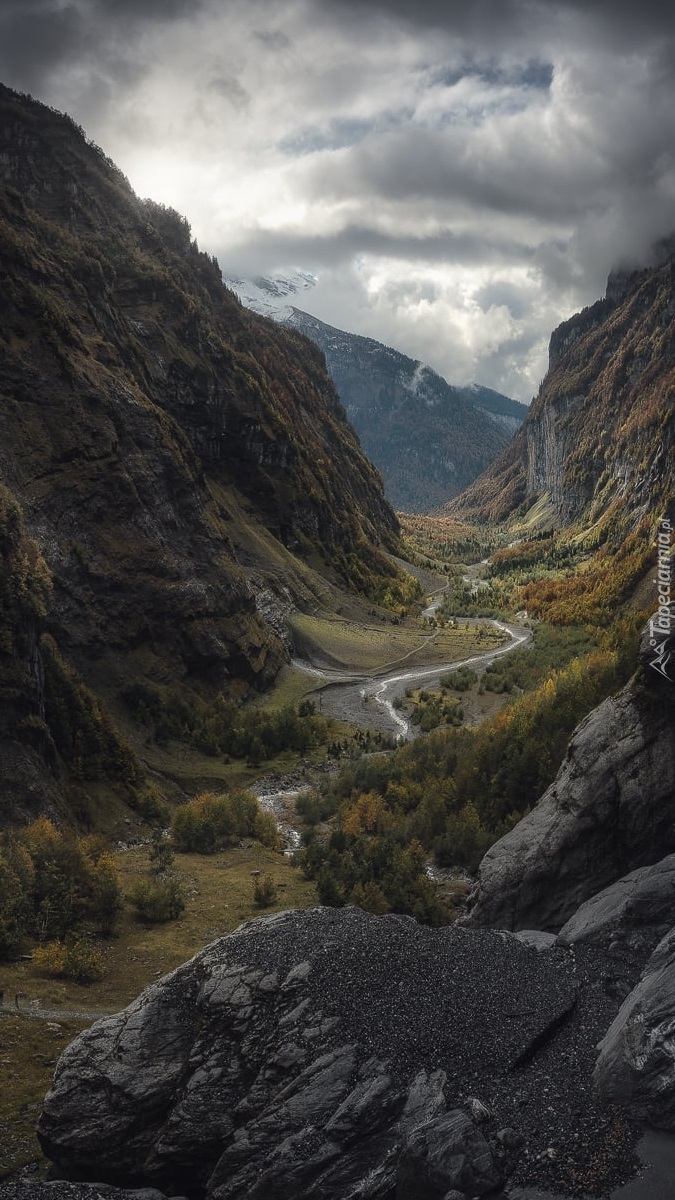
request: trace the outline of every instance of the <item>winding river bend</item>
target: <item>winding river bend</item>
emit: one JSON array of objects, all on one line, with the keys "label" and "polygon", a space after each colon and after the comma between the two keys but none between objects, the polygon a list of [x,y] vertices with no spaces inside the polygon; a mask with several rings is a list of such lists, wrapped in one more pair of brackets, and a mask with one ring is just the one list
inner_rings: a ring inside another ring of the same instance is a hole
[{"label": "winding river bend", "polygon": [[[444,673],[464,665],[483,670],[491,663],[530,641],[531,630],[520,623],[491,623],[509,637],[504,645],[455,661],[444,661],[431,666],[414,667],[380,676],[376,674],[363,675],[338,682],[331,682],[331,674],[297,661],[295,666],[308,670],[327,682],[317,690],[321,711],[325,715],[394,736],[401,741],[417,737],[417,730],[393,705],[393,699],[409,686],[421,682],[434,687]],[[466,623],[485,623],[483,619],[467,618]],[[433,604],[424,615],[433,615]]]},{"label": "winding river bend", "polygon": [[[447,671],[466,665],[480,671],[496,660],[528,642],[532,636],[529,628],[519,623],[503,623],[495,620],[490,622],[508,637],[504,644],[461,660],[443,661],[431,666],[414,667],[381,675],[369,674],[335,680],[335,673],[295,659],[294,666],[309,673],[317,679],[317,687],[313,695],[319,696],[321,713],[369,729],[374,729],[393,736],[401,743],[418,735],[418,731],[405,716],[394,707],[393,699],[410,685],[423,681],[433,687]],[[278,791],[270,786],[272,780],[262,781],[253,787],[263,808],[273,813],[286,843],[286,853],[291,854],[300,846],[300,835],[295,826],[295,800],[312,785],[299,785],[294,777],[279,781]],[[433,616],[440,605],[445,588],[440,590],[422,614],[427,617]],[[484,619],[466,618],[464,622],[485,624]]]}]

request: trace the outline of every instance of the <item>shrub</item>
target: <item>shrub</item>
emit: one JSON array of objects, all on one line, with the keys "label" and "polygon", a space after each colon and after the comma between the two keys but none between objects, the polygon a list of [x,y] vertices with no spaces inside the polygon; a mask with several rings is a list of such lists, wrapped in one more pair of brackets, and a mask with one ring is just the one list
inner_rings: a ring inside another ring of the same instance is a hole
[{"label": "shrub", "polygon": [[0,960],[18,953],[24,943],[37,939],[42,942],[63,942],[83,926],[89,928],[93,922],[104,936],[112,934],[123,905],[123,898],[116,867],[112,856],[104,851],[103,843],[92,837],[78,838],[70,831],[60,831],[47,818],[40,818],[27,828],[0,835]]},{"label": "shrub", "polygon": [[465,691],[478,681],[478,674],[471,668],[466,666],[462,666],[442,676],[440,682],[443,687],[449,688],[458,691]]},{"label": "shrub", "polygon": [[87,984],[100,980],[104,974],[103,958],[100,950],[87,939],[74,937],[64,941],[52,941],[36,948],[33,953],[33,961],[38,970],[53,977],[69,978],[80,984]]},{"label": "shrub", "polygon": [[90,915],[97,921],[102,934],[109,936],[113,934],[119,917],[123,909],[123,894],[114,860],[110,854],[101,852],[90,871],[90,880],[91,894],[89,906]]},{"label": "shrub", "polygon": [[174,876],[149,880],[140,880],[134,885],[129,894],[129,899],[136,912],[137,918],[147,924],[164,923],[178,918],[185,909],[185,895],[179,882]]},{"label": "shrub", "polygon": [[170,838],[166,837],[162,830],[156,829],[152,833],[149,855],[151,873],[156,876],[161,876],[170,871],[174,863],[174,851]]},{"label": "shrub", "polygon": [[272,878],[268,875],[260,875],[254,879],[253,888],[253,897],[254,903],[257,907],[264,908],[270,907],[277,901],[277,888]]},{"label": "shrub", "polygon": [[179,807],[175,812],[172,820],[171,831],[175,847],[181,852],[214,853],[236,842],[243,837],[254,837],[269,846],[275,846],[278,838],[276,822],[272,815],[263,811],[252,792],[239,790],[219,796],[210,792],[200,794],[192,801]]}]

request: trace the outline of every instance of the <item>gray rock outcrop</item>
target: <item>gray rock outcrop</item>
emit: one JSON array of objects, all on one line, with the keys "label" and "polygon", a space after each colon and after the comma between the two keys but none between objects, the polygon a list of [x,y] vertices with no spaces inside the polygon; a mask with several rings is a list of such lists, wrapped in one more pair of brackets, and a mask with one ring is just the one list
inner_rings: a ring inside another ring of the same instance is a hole
[{"label": "gray rock outcrop", "polygon": [[595,1071],[595,1082],[601,1097],[607,1101],[625,1106],[634,1117],[647,1120],[657,1127],[675,1130],[675,930],[671,930],[654,951],[637,986],[627,998],[599,1047],[600,1052]]},{"label": "gray rock outcrop", "polygon": [[[509,1094],[509,1070],[533,1097],[551,1083],[548,1069],[537,1084],[527,1074],[533,1053],[573,1010],[577,999],[565,953],[543,954],[495,931],[423,928],[407,917],[376,918],[357,909],[315,909],[258,919],[216,943],[148,989],[122,1013],[103,1018],[73,1041],[60,1060],[37,1130],[44,1149],[65,1177],[207,1195],[215,1200],[385,1199],[410,1196],[483,1195],[494,1189],[513,1164],[511,1148],[519,1140],[496,1137],[505,1123],[498,1096]],[[487,1090],[481,1112],[500,1114],[478,1127],[474,1118],[477,1085]],[[413,1176],[417,1192],[406,1190]]]},{"label": "gray rock outcrop", "polygon": [[[529,815],[487,852],[480,866],[477,898],[467,922],[516,930],[530,928],[558,931],[584,901],[637,867],[655,863],[675,848],[675,685],[652,669],[653,652],[646,634],[642,642],[640,671],[618,695],[602,702],[576,729],[556,779]],[[675,663],[675,620],[666,651]]]},{"label": "gray rock outcrop", "polygon": [[607,946],[613,945],[628,946],[636,950],[653,949],[672,927],[675,922],[675,855],[669,855],[658,863],[635,870],[583,903],[559,932],[561,944],[572,945],[583,943]]}]

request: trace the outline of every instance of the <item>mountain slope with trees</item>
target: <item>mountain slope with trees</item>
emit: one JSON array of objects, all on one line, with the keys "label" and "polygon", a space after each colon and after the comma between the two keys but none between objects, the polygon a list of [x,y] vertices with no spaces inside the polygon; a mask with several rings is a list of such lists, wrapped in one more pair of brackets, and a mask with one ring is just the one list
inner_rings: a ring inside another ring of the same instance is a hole
[{"label": "mountain slope with trees", "polygon": [[524,424],[506,451],[474,484],[448,506],[448,510],[467,519],[497,521],[524,516],[539,501],[544,525],[556,527],[578,524],[593,530],[596,543],[610,536],[624,536],[638,527],[645,515],[664,512],[675,491],[675,459],[672,452],[675,435],[675,257],[672,244],[662,247],[663,259],[656,267],[610,276],[606,297],[562,324],[551,336],[549,370]]},{"label": "mountain slope with trees", "polygon": [[46,709],[45,682],[49,673],[44,638],[49,636],[73,722],[74,693],[86,684],[96,692],[142,680],[240,696],[269,685],[289,653],[281,615],[290,602],[313,603],[346,586],[373,601],[411,585],[382,551],[397,551],[399,530],[376,471],[363,454],[315,346],[300,334],[265,322],[247,310],[223,287],[217,262],[198,250],[186,220],[170,209],[136,197],[120,171],[69,118],[1,87],[0,158],[0,423],[0,612],[2,616],[0,736],[12,767],[5,779],[5,793],[34,813],[57,793],[61,756]]}]

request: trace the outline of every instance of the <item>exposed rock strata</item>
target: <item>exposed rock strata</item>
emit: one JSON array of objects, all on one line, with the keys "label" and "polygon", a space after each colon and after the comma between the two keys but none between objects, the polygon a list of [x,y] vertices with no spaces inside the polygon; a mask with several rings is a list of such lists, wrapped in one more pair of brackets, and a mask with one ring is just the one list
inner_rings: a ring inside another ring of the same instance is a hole
[{"label": "exposed rock strata", "polygon": [[563,323],[551,336],[549,369],[523,426],[504,453],[458,498],[449,502],[448,511],[467,519],[505,520],[543,500],[546,507],[545,523],[556,529],[574,522],[600,529],[605,521],[611,543],[631,533],[645,516],[657,516],[670,507],[675,490],[674,430],[671,393],[675,376],[672,314],[675,310],[675,261],[672,242],[663,245],[657,266],[609,277],[606,297]]},{"label": "exposed rock strata", "polygon": [[675,919],[675,855],[669,855],[660,862],[648,867],[638,868],[584,902],[560,930],[559,937],[562,944],[629,945],[637,950],[653,949],[671,928]]}]

